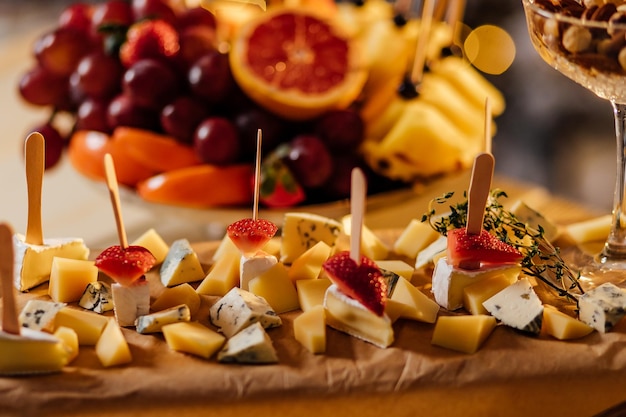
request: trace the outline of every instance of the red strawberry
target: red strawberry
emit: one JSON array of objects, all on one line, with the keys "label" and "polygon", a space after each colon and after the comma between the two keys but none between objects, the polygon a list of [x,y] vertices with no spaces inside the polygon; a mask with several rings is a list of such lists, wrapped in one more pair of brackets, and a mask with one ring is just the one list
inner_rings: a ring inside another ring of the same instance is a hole
[{"label": "red strawberry", "polygon": [[379,316],[384,314],[386,302],[387,285],[382,273],[375,263],[367,257],[363,256],[359,265],[350,257],[349,251],[342,251],[331,257],[323,264],[323,268],[333,283],[346,295],[360,302],[367,308]]},{"label": "red strawberry", "polygon": [[129,246],[125,249],[118,245],[114,245],[104,250],[95,260],[95,266],[101,271],[117,282],[123,285],[130,285],[141,277],[155,265],[156,259],[149,250],[143,247],[134,245]]},{"label": "red strawberry", "polygon": [[523,255],[514,247],[500,240],[495,236],[483,229],[480,234],[468,234],[465,228],[459,228],[448,231],[447,246],[447,252],[448,260],[452,265],[457,266],[463,262],[478,262],[487,264],[510,263],[518,263],[523,259]]},{"label": "red strawberry", "polygon": [[240,251],[246,255],[255,253],[259,250],[276,234],[278,227],[273,223],[264,219],[259,219],[255,220],[250,218],[246,218],[231,224],[227,227],[227,234]]},{"label": "red strawberry", "polygon": [[291,171],[281,159],[270,155],[263,163],[261,167],[259,198],[262,203],[269,207],[291,207],[296,205],[305,200],[305,195],[303,189],[294,177]]},{"label": "red strawberry", "polygon": [[180,48],[179,39],[177,32],[171,25],[164,21],[160,20],[145,20],[134,24],[130,27],[127,33],[127,39],[120,49],[120,59],[123,65],[127,68],[131,66],[139,60],[146,58],[150,58],[162,61],[168,61],[177,54]]}]

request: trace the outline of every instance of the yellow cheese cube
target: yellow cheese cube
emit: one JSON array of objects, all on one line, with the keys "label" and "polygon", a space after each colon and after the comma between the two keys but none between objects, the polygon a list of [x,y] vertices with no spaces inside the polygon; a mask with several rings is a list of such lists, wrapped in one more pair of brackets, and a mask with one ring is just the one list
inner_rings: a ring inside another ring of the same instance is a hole
[{"label": "yellow cheese cube", "polygon": [[438,304],[423,293],[409,281],[402,277],[399,277],[392,295],[390,299],[402,304],[407,307],[401,314],[401,317],[430,323],[435,323],[440,308]]},{"label": "yellow cheese cube", "polygon": [[431,343],[438,346],[466,353],[473,353],[478,350],[496,326],[497,322],[494,316],[486,315],[463,315],[461,316],[445,316],[439,317],[435,326]]},{"label": "yellow cheese cube", "polygon": [[578,244],[596,241],[603,241],[607,239],[610,231],[612,219],[612,215],[606,215],[581,222],[571,224],[565,227],[565,237]]},{"label": "yellow cheese cube", "polygon": [[65,303],[72,302],[77,302],[81,297],[89,283],[96,282],[98,277],[98,270],[93,261],[87,260],[82,260],[54,257],[52,263],[48,292],[53,301]]},{"label": "yellow cheese cube", "polygon": [[542,330],[543,330],[548,334],[559,340],[567,340],[581,338],[591,333],[594,329],[590,326],[558,310],[554,307],[549,305],[544,305]]},{"label": "yellow cheese cube", "polygon": [[439,238],[439,233],[432,228],[429,223],[424,223],[416,219],[412,219],[392,246],[395,253],[406,256],[410,258],[416,258],[418,253]]},{"label": "yellow cheese cube", "polygon": [[259,296],[264,298],[277,314],[279,314],[300,308],[297,292],[293,282],[289,278],[286,266],[282,263],[278,263],[260,275],[249,282],[249,291]]},{"label": "yellow cheese cube", "polygon": [[240,278],[239,273],[240,259],[241,255],[238,250],[237,252],[228,252],[216,262],[196,289],[197,294],[223,296],[231,289],[239,284]]},{"label": "yellow cheese cube", "polygon": [[213,264],[217,262],[228,253],[236,254],[240,255],[240,251],[233,242],[228,235],[224,235],[224,236],[220,242],[212,257],[212,262]]},{"label": "yellow cheese cube", "polygon": [[313,279],[318,278],[322,269],[322,264],[329,258],[332,249],[329,245],[322,241],[320,241],[306,251],[300,256],[294,260],[289,269],[289,276],[292,281]]},{"label": "yellow cheese cube", "polygon": [[409,281],[413,279],[414,267],[401,260],[377,260],[375,261],[379,268],[385,270],[390,271],[404,278]]},{"label": "yellow cheese cube", "polygon": [[266,243],[261,249],[265,252],[271,255],[278,257],[280,256],[281,240],[281,238],[275,236]]},{"label": "yellow cheese cube", "polygon": [[26,375],[32,373],[40,373],[59,372],[68,362],[69,354],[60,340],[52,335],[39,331],[26,328],[22,328],[20,336],[4,332],[0,332],[0,370],[0,375]]},{"label": "yellow cheese cube", "polygon": [[385,314],[388,316],[392,323],[394,323],[400,318],[414,314],[411,307],[398,301],[388,298],[385,305]]},{"label": "yellow cheese cube", "polygon": [[79,350],[79,346],[78,335],[72,328],[62,326],[57,328],[53,335],[59,339],[62,342],[63,346],[68,353],[68,364],[72,361],[78,356]]},{"label": "yellow cheese cube", "polygon": [[325,352],[326,348],[326,335],[325,312],[323,305],[318,305],[301,314],[293,322],[295,339],[303,345],[306,349],[315,354]]},{"label": "yellow cheese cube", "polygon": [[55,318],[55,329],[62,327],[68,327],[73,329],[77,334],[80,345],[95,345],[100,337],[104,328],[107,324],[109,318],[98,314],[69,307],[65,307],[58,312]]},{"label": "yellow cheese cube", "polygon": [[307,311],[318,305],[322,305],[327,288],[331,285],[331,281],[327,278],[300,280],[295,281],[300,307],[303,311]]},{"label": "yellow cheese cube", "polygon": [[463,288],[463,305],[466,310],[472,314],[476,315],[481,314],[488,314],[488,311],[483,307],[483,302],[490,298],[494,295],[515,282],[519,278],[513,274],[500,274],[483,280],[480,280]]},{"label": "yellow cheese cube", "polygon": [[108,321],[95,347],[95,352],[103,367],[107,367],[116,366],[129,363],[132,361],[131,351],[119,325],[112,319],[107,319]]},{"label": "yellow cheese cube", "polygon": [[311,213],[291,212],[285,214],[283,222],[280,255],[280,261],[286,264],[291,264],[294,260],[319,241],[323,241],[332,247],[335,243],[342,230],[342,224],[334,219]]},{"label": "yellow cheese cube", "polygon": [[162,284],[169,287],[188,282],[200,281],[205,275],[203,268],[196,253],[186,239],[180,239],[173,242],[167,255],[160,268],[160,275]]},{"label": "yellow cheese cube", "polygon": [[149,250],[156,259],[156,264],[161,264],[166,257],[169,250],[169,246],[154,228],[150,228],[130,244],[143,247]]},{"label": "yellow cheese cube", "polygon": [[[388,246],[374,233],[366,225],[362,225],[361,236],[361,248],[362,254],[372,259],[386,259],[389,255],[390,250]],[[351,235],[351,215],[347,215],[341,219],[345,235]]]},{"label": "yellow cheese cube", "polygon": [[166,325],[161,329],[169,348],[176,351],[187,353],[208,359],[212,356],[222,347],[226,340],[224,336],[212,330],[197,322],[181,322]]},{"label": "yellow cheese cube", "polygon": [[195,317],[201,306],[201,300],[200,296],[192,286],[188,283],[184,283],[173,287],[166,287],[151,304],[150,309],[155,312],[164,310],[182,304],[184,304],[188,306],[192,317]]}]

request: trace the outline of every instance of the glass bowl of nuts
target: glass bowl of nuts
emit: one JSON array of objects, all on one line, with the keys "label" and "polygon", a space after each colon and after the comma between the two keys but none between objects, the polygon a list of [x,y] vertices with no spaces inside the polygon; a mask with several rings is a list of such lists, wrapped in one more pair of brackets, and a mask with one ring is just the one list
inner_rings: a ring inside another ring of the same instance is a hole
[{"label": "glass bowl of nuts", "polygon": [[610,2],[591,0],[522,0],[531,42],[544,61],[561,73],[611,104],[614,111],[617,148],[617,170],[613,208],[613,222],[611,231],[602,251],[594,257],[575,253],[571,259],[572,266],[581,271],[582,280],[589,289],[606,282],[626,287],[626,89],[626,1]]}]

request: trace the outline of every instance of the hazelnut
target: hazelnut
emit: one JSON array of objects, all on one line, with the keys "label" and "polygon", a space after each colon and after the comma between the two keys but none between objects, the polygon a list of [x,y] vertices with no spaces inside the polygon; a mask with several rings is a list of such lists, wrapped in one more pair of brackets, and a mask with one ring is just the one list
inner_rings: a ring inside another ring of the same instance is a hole
[{"label": "hazelnut", "polygon": [[592,35],[590,31],[583,27],[579,26],[571,25],[564,31],[562,41],[563,47],[569,52],[574,53],[583,52],[589,49],[591,45],[592,39]]}]

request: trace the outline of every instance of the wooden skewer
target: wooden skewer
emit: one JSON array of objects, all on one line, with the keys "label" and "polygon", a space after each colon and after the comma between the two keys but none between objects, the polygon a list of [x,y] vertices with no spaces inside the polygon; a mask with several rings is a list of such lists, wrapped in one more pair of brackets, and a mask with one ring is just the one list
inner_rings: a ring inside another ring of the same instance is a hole
[{"label": "wooden skewer", "polygon": [[485,153],[492,153],[492,130],[491,132],[492,125],[492,113],[490,101],[488,97],[485,100],[485,114],[484,137]]},{"label": "wooden skewer", "polygon": [[432,21],[434,10],[434,0],[425,0],[423,4],[418,37],[416,52],[414,57],[410,79],[414,86],[416,86],[420,84],[422,80],[427,51],[430,35]]},{"label": "wooden skewer", "polygon": [[28,216],[26,234],[25,239],[26,243],[37,245],[43,245],[43,236],[41,210],[42,202],[42,188],[45,165],[45,141],[43,136],[39,133],[33,132],[26,138],[25,145],[25,158],[28,200]]},{"label": "wooden skewer", "polygon": [[450,0],[448,6],[445,20],[451,31],[451,35],[450,44],[453,44],[457,36],[456,36],[459,29],[457,27],[461,22],[465,9],[466,0]]},{"label": "wooden skewer", "polygon": [[252,218],[256,221],[258,217],[259,196],[260,182],[261,153],[262,139],[262,129],[257,129],[256,152],[255,168],[254,181],[254,185],[253,208],[253,214]]},{"label": "wooden skewer", "polygon": [[107,186],[109,190],[112,205],[116,222],[118,235],[121,247],[124,249],[128,248],[128,243],[123,221],[121,210],[121,204],[119,194],[119,190],[114,163],[111,155],[107,153],[104,157],[105,173]]},{"label": "wooden skewer", "polygon": [[365,204],[367,189],[365,177],[362,171],[358,168],[354,168],[351,173],[351,196],[350,200],[351,208],[350,257],[358,264],[360,264],[361,258],[361,237],[364,218]]},{"label": "wooden skewer", "polygon": [[13,284],[14,253],[13,244],[13,232],[11,227],[5,223],[0,223],[0,275],[3,305],[2,314],[2,330],[7,333],[18,335],[20,334],[20,328],[15,300],[15,290]]}]

